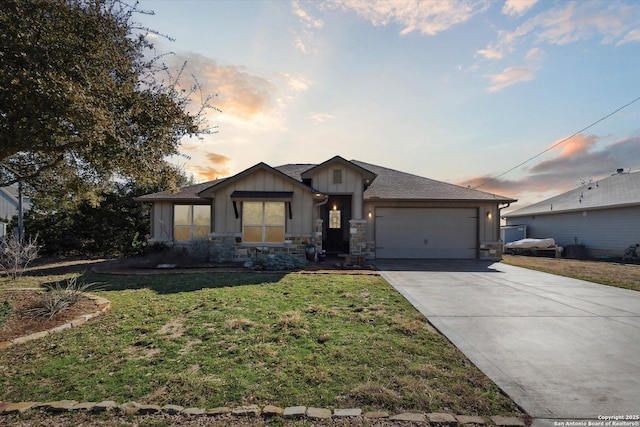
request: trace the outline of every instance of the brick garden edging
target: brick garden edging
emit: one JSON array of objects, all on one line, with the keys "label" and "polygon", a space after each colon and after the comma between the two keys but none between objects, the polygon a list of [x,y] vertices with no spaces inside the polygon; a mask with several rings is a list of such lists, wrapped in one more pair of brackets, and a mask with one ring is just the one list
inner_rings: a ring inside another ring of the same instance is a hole
[{"label": "brick garden edging", "polygon": [[213,417],[229,416],[242,417],[260,417],[264,418],[279,417],[291,419],[305,419],[319,421],[334,418],[384,419],[401,423],[407,421],[429,425],[447,426],[466,425],[479,425],[503,427],[525,427],[526,423],[522,418],[497,416],[486,417],[455,415],[444,413],[407,412],[391,415],[387,412],[381,411],[363,413],[362,409],[357,408],[335,409],[295,406],[283,408],[271,405],[267,405],[261,408],[257,405],[242,406],[237,408],[223,407],[207,409],[193,407],[187,408],[177,405],[167,405],[163,406],[142,404],[133,401],[118,405],[115,401],[91,402],[79,402],[71,400],[64,400],[52,402],[20,402],[16,403],[0,402],[0,415],[23,414],[28,411],[38,409],[53,413],[81,411],[93,413],[111,412],[115,414],[130,415],[149,415],[158,414],[181,415],[188,417],[208,416]]},{"label": "brick garden edging", "polygon": [[86,297],[94,301],[97,307],[97,311],[87,314],[81,315],[68,322],[48,330],[38,332],[28,335],[0,342],[0,350],[10,347],[14,345],[23,343],[44,337],[53,333],[59,332],[70,328],[77,327],[87,322],[87,321],[100,315],[112,307],[110,301],[102,297],[90,294],[85,294]]}]

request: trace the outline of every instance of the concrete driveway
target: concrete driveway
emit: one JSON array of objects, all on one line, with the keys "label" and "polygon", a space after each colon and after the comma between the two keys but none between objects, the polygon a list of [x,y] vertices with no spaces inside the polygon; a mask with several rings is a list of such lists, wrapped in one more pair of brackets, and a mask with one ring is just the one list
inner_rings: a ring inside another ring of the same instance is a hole
[{"label": "concrete driveway", "polygon": [[[534,425],[561,425],[557,420],[598,420],[605,416],[640,416],[640,293],[529,270],[498,263],[474,261],[442,261],[376,260],[375,264],[383,277],[413,304],[477,366],[531,416],[538,419]],[[640,421],[636,417],[635,424],[626,424],[640,426]]]}]

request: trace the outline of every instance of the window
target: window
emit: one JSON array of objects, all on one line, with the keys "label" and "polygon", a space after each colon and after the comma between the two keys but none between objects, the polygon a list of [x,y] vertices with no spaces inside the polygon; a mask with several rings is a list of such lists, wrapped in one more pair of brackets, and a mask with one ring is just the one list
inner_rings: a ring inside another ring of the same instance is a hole
[{"label": "window", "polygon": [[333,171],[333,184],[341,184],[342,182],[342,170],[340,169],[336,169],[334,170]]},{"label": "window", "polygon": [[341,211],[334,208],[334,209],[329,211],[329,228],[332,229],[340,229],[341,227]]},{"label": "window", "polygon": [[174,232],[173,234],[174,240],[187,240],[203,238],[207,238],[210,232],[210,219],[211,207],[208,205],[174,205]]},{"label": "window", "polygon": [[285,231],[285,202],[263,202],[245,201],[243,204],[242,216],[243,220],[243,242],[248,243],[283,243]]}]

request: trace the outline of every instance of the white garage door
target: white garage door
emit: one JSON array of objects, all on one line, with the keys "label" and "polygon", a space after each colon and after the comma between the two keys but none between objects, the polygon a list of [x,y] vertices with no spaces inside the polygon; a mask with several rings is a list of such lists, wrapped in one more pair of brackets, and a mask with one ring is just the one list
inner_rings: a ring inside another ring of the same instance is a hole
[{"label": "white garage door", "polygon": [[433,258],[472,259],[477,257],[477,208],[376,208],[375,234],[376,240],[376,258]]}]

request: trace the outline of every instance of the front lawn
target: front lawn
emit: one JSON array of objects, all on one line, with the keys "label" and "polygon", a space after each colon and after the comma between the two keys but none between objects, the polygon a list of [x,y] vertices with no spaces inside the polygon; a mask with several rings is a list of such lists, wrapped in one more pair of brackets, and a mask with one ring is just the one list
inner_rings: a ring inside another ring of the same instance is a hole
[{"label": "front lawn", "polygon": [[78,328],[0,351],[0,401],[49,401],[67,399],[82,401],[114,400],[121,403],[133,400],[144,403],[196,406],[206,408],[251,404],[287,406],[301,405],[337,408],[356,407],[393,411],[412,410],[479,415],[514,415],[520,413],[514,403],[506,397],[448,341],[430,328],[425,318],[379,276],[243,273],[195,273],[159,275],[89,275],[84,280],[104,282],[104,290],[96,293],[112,301],[112,309],[102,316]]}]

